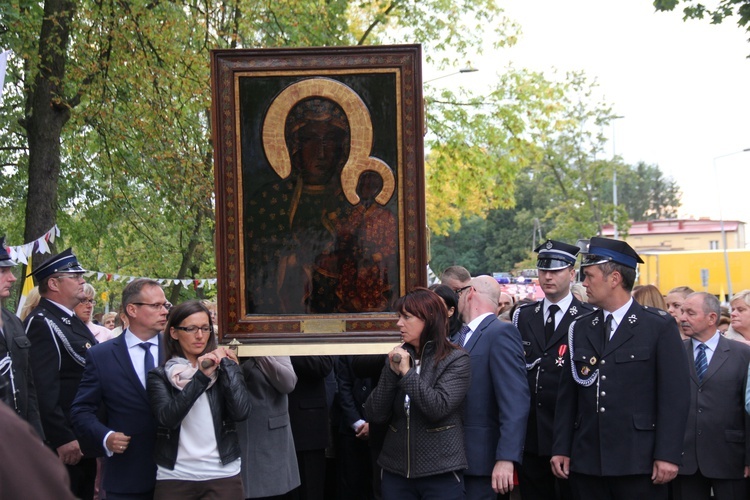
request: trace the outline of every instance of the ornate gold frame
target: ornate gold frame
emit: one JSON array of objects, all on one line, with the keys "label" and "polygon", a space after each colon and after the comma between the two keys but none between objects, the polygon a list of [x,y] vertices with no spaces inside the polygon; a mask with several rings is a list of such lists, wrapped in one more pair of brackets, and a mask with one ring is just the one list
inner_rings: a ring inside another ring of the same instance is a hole
[{"label": "ornate gold frame", "polygon": [[[295,103],[312,95],[328,98],[342,106],[351,128],[348,159],[341,172],[341,187],[348,202],[355,206],[359,201],[356,188],[360,174],[367,170],[375,172],[383,179],[383,186],[375,201],[381,205],[389,204],[397,214],[397,230],[393,237],[398,249],[398,295],[426,283],[421,56],[419,45],[399,46],[237,50],[218,50],[211,53],[212,87],[212,124],[215,153],[216,209],[216,236],[220,341],[240,343],[240,355],[359,354],[387,351],[398,339],[394,313],[266,314],[248,314],[246,298],[245,213],[247,164],[243,165],[243,148],[250,147],[242,139],[250,122],[256,128],[251,132],[261,138],[267,164],[249,165],[284,179],[290,175],[291,163],[284,135],[284,120]],[[396,106],[396,130],[383,130],[382,124],[373,126],[367,104],[362,97],[343,82],[355,80],[365,89],[370,81],[377,82],[378,75],[391,75],[395,84],[387,91],[387,100]],[[248,120],[241,105],[241,89],[252,89],[256,82],[277,82],[280,90],[270,100],[260,91],[256,109],[266,110],[264,114]],[[388,154],[397,159],[390,166],[371,152],[379,133],[392,134],[395,146]]]}]

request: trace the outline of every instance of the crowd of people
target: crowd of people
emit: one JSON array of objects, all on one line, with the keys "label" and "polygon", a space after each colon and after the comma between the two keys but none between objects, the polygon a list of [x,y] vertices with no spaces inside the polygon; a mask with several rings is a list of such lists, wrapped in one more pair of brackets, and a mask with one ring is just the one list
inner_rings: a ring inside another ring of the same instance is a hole
[{"label": "crowd of people", "polygon": [[[712,295],[680,286],[664,294],[652,285],[634,286],[639,255],[623,241],[594,237],[584,253],[576,246],[549,239],[535,250],[543,300],[515,300],[490,276],[472,276],[460,265],[445,269],[438,285],[411,290],[393,303],[402,342],[385,355],[351,356],[273,356],[238,359],[236,351],[218,345],[215,304],[192,300],[171,307],[158,281],[137,278],[123,289],[120,313],[93,318],[95,291],[83,278],[85,271],[70,249],[52,257],[33,271],[38,294],[29,296],[21,320],[3,308],[0,329],[1,438],[23,452],[12,455],[4,445],[0,490],[1,498],[164,499],[191,498],[366,499],[668,499],[748,499],[750,474],[750,289],[732,296],[728,310]],[[15,280],[12,262],[0,240],[0,299],[8,297]],[[576,283],[578,258],[582,282]]]}]

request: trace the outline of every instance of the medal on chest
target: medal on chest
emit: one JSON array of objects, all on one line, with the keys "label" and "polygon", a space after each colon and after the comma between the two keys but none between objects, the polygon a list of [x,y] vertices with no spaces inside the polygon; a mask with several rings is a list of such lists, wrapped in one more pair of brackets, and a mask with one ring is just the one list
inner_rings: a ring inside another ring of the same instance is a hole
[{"label": "medal on chest", "polygon": [[561,344],[558,350],[558,356],[555,361],[556,366],[561,367],[565,366],[564,365],[564,356],[567,350],[567,345],[565,344]]}]

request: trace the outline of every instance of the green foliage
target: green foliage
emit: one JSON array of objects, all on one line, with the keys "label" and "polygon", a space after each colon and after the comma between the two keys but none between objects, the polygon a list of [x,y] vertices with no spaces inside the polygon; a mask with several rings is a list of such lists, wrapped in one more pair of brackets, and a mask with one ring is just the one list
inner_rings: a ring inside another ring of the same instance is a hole
[{"label": "green foliage", "polygon": [[[726,19],[735,16],[737,17],[737,24],[750,32],[750,0],[722,0],[715,2],[710,6],[700,2],[690,0],[683,2],[683,20],[694,19],[703,19],[708,18],[712,24],[720,24]],[[681,0],[654,0],[653,4],[657,11],[671,11],[675,9]]]}]

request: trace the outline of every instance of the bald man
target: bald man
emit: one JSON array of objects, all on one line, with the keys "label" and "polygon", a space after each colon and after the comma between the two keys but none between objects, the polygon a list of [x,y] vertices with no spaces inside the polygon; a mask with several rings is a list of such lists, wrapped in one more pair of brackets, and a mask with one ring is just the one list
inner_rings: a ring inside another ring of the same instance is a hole
[{"label": "bald man", "polygon": [[458,290],[459,299],[458,308],[466,325],[454,340],[468,351],[471,357],[472,379],[466,399],[464,424],[467,455],[469,468],[464,472],[467,500],[496,499],[498,493],[506,495],[513,489],[513,477],[514,465],[521,463],[530,399],[521,335],[513,325],[499,321],[495,314],[502,290],[496,280],[489,276],[480,276],[471,279],[469,283]]}]

